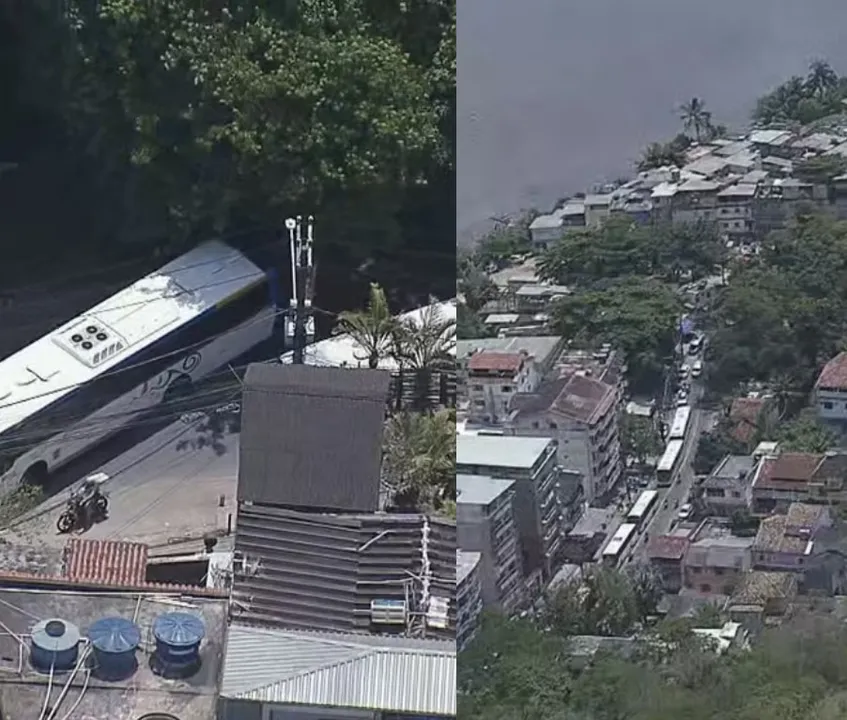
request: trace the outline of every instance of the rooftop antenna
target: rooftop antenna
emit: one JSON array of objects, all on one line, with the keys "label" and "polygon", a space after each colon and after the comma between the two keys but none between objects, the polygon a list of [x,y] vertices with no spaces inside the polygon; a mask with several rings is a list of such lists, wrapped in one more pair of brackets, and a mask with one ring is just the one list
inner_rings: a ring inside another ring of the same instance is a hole
[{"label": "rooftop antenna", "polygon": [[312,276],[314,267],[313,260],[313,237],[314,217],[309,215],[306,220],[306,230],[304,238],[303,217],[299,215],[285,220],[285,226],[288,231],[293,295],[290,301],[288,313],[285,322],[286,341],[290,341],[293,346],[293,364],[305,364],[305,347],[315,334],[314,318],[312,316]]}]

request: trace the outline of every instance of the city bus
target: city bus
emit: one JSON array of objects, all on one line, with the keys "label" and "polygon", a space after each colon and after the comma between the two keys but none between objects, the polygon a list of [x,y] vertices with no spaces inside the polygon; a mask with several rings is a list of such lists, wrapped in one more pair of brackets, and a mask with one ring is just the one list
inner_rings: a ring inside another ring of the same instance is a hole
[{"label": "city bus", "polygon": [[655,490],[645,490],[640,494],[627,516],[627,522],[634,524],[638,527],[641,527],[651,514],[658,500],[658,492]]},{"label": "city bus", "polygon": [[263,271],[240,252],[216,240],[200,246],[160,268],[0,362],[0,496],[25,483],[45,484],[50,473],[129,425],[140,414],[190,394],[193,384],[233,361],[273,334],[277,312],[276,273]]},{"label": "city bus", "polygon": [[689,425],[691,413],[691,406],[686,405],[677,408],[674,415],[668,437],[669,440],[680,439],[684,439]]},{"label": "city bus", "polygon": [[603,563],[613,566],[618,566],[628,546],[636,531],[636,525],[629,523],[625,523],[620,525],[601,553]]},{"label": "city bus", "polygon": [[684,443],[683,439],[672,439],[668,443],[666,448],[657,466],[657,484],[661,487],[666,487],[671,485],[674,477],[677,473]]}]

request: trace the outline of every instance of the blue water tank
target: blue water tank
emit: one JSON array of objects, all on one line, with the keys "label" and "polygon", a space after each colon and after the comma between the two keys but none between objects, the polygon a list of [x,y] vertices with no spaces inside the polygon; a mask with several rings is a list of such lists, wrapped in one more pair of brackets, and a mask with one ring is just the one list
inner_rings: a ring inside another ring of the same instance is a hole
[{"label": "blue water tank", "polygon": [[154,620],[152,629],[156,644],[156,650],[152,660],[152,668],[157,674],[167,677],[187,677],[195,673],[200,668],[200,646],[205,634],[205,628],[202,619],[193,614],[178,612],[161,614]]},{"label": "blue water tank", "polygon": [[137,669],[136,651],[141,641],[141,632],[137,625],[126,618],[118,617],[104,617],[94,622],[89,628],[88,635],[93,651],[95,676],[105,680],[122,680],[131,676]]},{"label": "blue water tank", "polygon": [[81,637],[79,629],[74,625],[62,619],[54,618],[38,622],[31,631],[30,659],[33,667],[44,672],[48,672],[53,668],[54,672],[64,672],[72,670],[77,662]]}]

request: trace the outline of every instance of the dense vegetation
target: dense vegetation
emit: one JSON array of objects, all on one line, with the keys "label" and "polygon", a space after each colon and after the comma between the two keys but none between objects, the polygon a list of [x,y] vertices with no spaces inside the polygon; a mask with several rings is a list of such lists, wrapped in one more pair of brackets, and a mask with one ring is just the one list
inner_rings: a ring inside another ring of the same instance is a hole
[{"label": "dense vegetation", "polygon": [[805,718],[840,720],[847,715],[847,631],[841,621],[802,615],[785,628],[766,631],[751,651],[719,656],[689,631],[689,627],[714,627],[723,620],[714,609],[707,608],[696,618],[661,623],[653,636],[662,642],[636,640],[630,659],[603,652],[584,670],[569,657],[569,635],[529,620],[488,619],[479,637],[460,657],[458,677],[459,689],[459,717],[475,720],[699,720],[798,720]]},{"label": "dense vegetation", "polygon": [[538,267],[541,278],[571,287],[573,294],[561,300],[553,310],[556,332],[567,338],[594,343],[608,342],[621,349],[627,357],[630,382],[635,391],[655,390],[671,360],[674,346],[678,341],[683,302],[677,291],[679,281],[699,279],[713,273],[725,260],[725,251],[716,230],[708,224],[640,226],[625,218],[613,217],[601,227],[576,230],[565,235],[540,256]]},{"label": "dense vegetation", "polygon": [[427,298],[428,293],[451,294],[454,260],[455,1],[437,0],[385,3],[360,0],[271,3],[234,0],[209,4],[186,0],[70,2],[59,4],[38,1],[8,5],[0,16],[4,97],[0,139],[0,189],[5,200],[0,235],[5,260],[0,280],[7,282],[45,273],[45,257],[59,270],[96,268],[111,260],[170,253],[217,233],[245,246],[272,246],[285,215],[313,211],[319,218],[320,261],[318,291],[331,306],[341,283],[350,284],[350,269],[369,261],[367,275],[385,281],[391,299]]},{"label": "dense vegetation", "polygon": [[762,125],[785,124],[808,124],[835,114],[839,114],[844,110],[843,101],[847,96],[847,78],[839,76],[829,64],[821,59],[811,63],[806,77],[793,76],[758,100],[751,119]]}]

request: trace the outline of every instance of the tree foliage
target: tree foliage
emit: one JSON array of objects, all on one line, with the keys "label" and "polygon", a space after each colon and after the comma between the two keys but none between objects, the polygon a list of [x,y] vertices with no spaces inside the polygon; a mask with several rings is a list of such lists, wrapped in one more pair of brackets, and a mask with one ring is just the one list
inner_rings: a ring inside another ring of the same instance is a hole
[{"label": "tree foliage", "polygon": [[778,429],[776,438],[782,451],[789,452],[823,453],[836,447],[838,438],[835,432],[824,424],[818,419],[814,410],[806,410],[794,418],[782,424]]},{"label": "tree foliage", "polygon": [[488,621],[472,646],[461,655],[459,665],[459,717],[555,720],[676,720],[680,718],[695,720],[761,720],[768,717],[789,720],[811,717],[827,720],[843,717],[846,696],[843,689],[847,674],[847,633],[843,624],[827,617],[815,618],[802,614],[785,627],[765,631],[751,651],[717,655],[707,643],[690,634],[691,626],[716,626],[723,618],[714,609],[689,620],[662,623],[631,660],[615,654],[600,654],[585,668],[567,661],[567,638],[552,630],[544,630],[529,621]]},{"label": "tree foliage", "polygon": [[843,342],[847,328],[847,224],[823,215],[803,216],[784,232],[777,233],[768,239],[756,261],[733,268],[729,284],[717,302],[714,319],[715,329],[709,345],[708,382],[713,389],[726,392],[745,382],[758,381],[782,387],[785,392],[803,395],[808,391],[822,364],[836,353]]},{"label": "tree foliage", "polygon": [[681,306],[680,300],[672,287],[658,280],[641,278],[627,278],[604,289],[590,289],[559,299],[553,310],[554,325],[558,333],[566,338],[580,342],[598,343],[607,342],[624,353],[627,361],[630,382],[635,391],[656,386],[673,351],[677,337]]},{"label": "tree foliage", "polygon": [[621,449],[624,454],[635,457],[639,463],[644,463],[646,458],[660,454],[662,446],[660,437],[652,419],[628,414],[624,414],[621,419],[620,428]]},{"label": "tree foliage", "polygon": [[842,111],[841,101],[847,96],[847,83],[844,78],[840,77],[826,61],[818,59],[811,63],[806,77],[793,76],[757,101],[753,116],[755,122],[765,125],[781,123],[792,123],[807,124]]},{"label": "tree foliage", "polygon": [[[455,1],[415,0],[401,4],[356,0],[301,0],[295,3],[199,2],[192,0],[154,0],[144,3],[110,0],[93,3],[71,0],[60,7],[39,1],[22,8],[6,29],[20,74],[15,77],[12,112],[20,124],[37,115],[40,135],[25,138],[21,128],[9,159],[19,162],[18,184],[35,183],[29,171],[49,153],[54,171],[83,185],[91,217],[79,243],[92,249],[116,246],[170,252],[215,233],[278,228],[282,218],[302,208],[314,209],[321,222],[327,249],[356,263],[379,253],[396,253],[419,239],[418,225],[434,200],[451,193],[455,107]],[[71,212],[56,198],[41,198],[48,208]],[[45,255],[44,242],[29,252]],[[433,252],[431,231],[426,250]],[[437,252],[449,255],[446,243]]]}]

